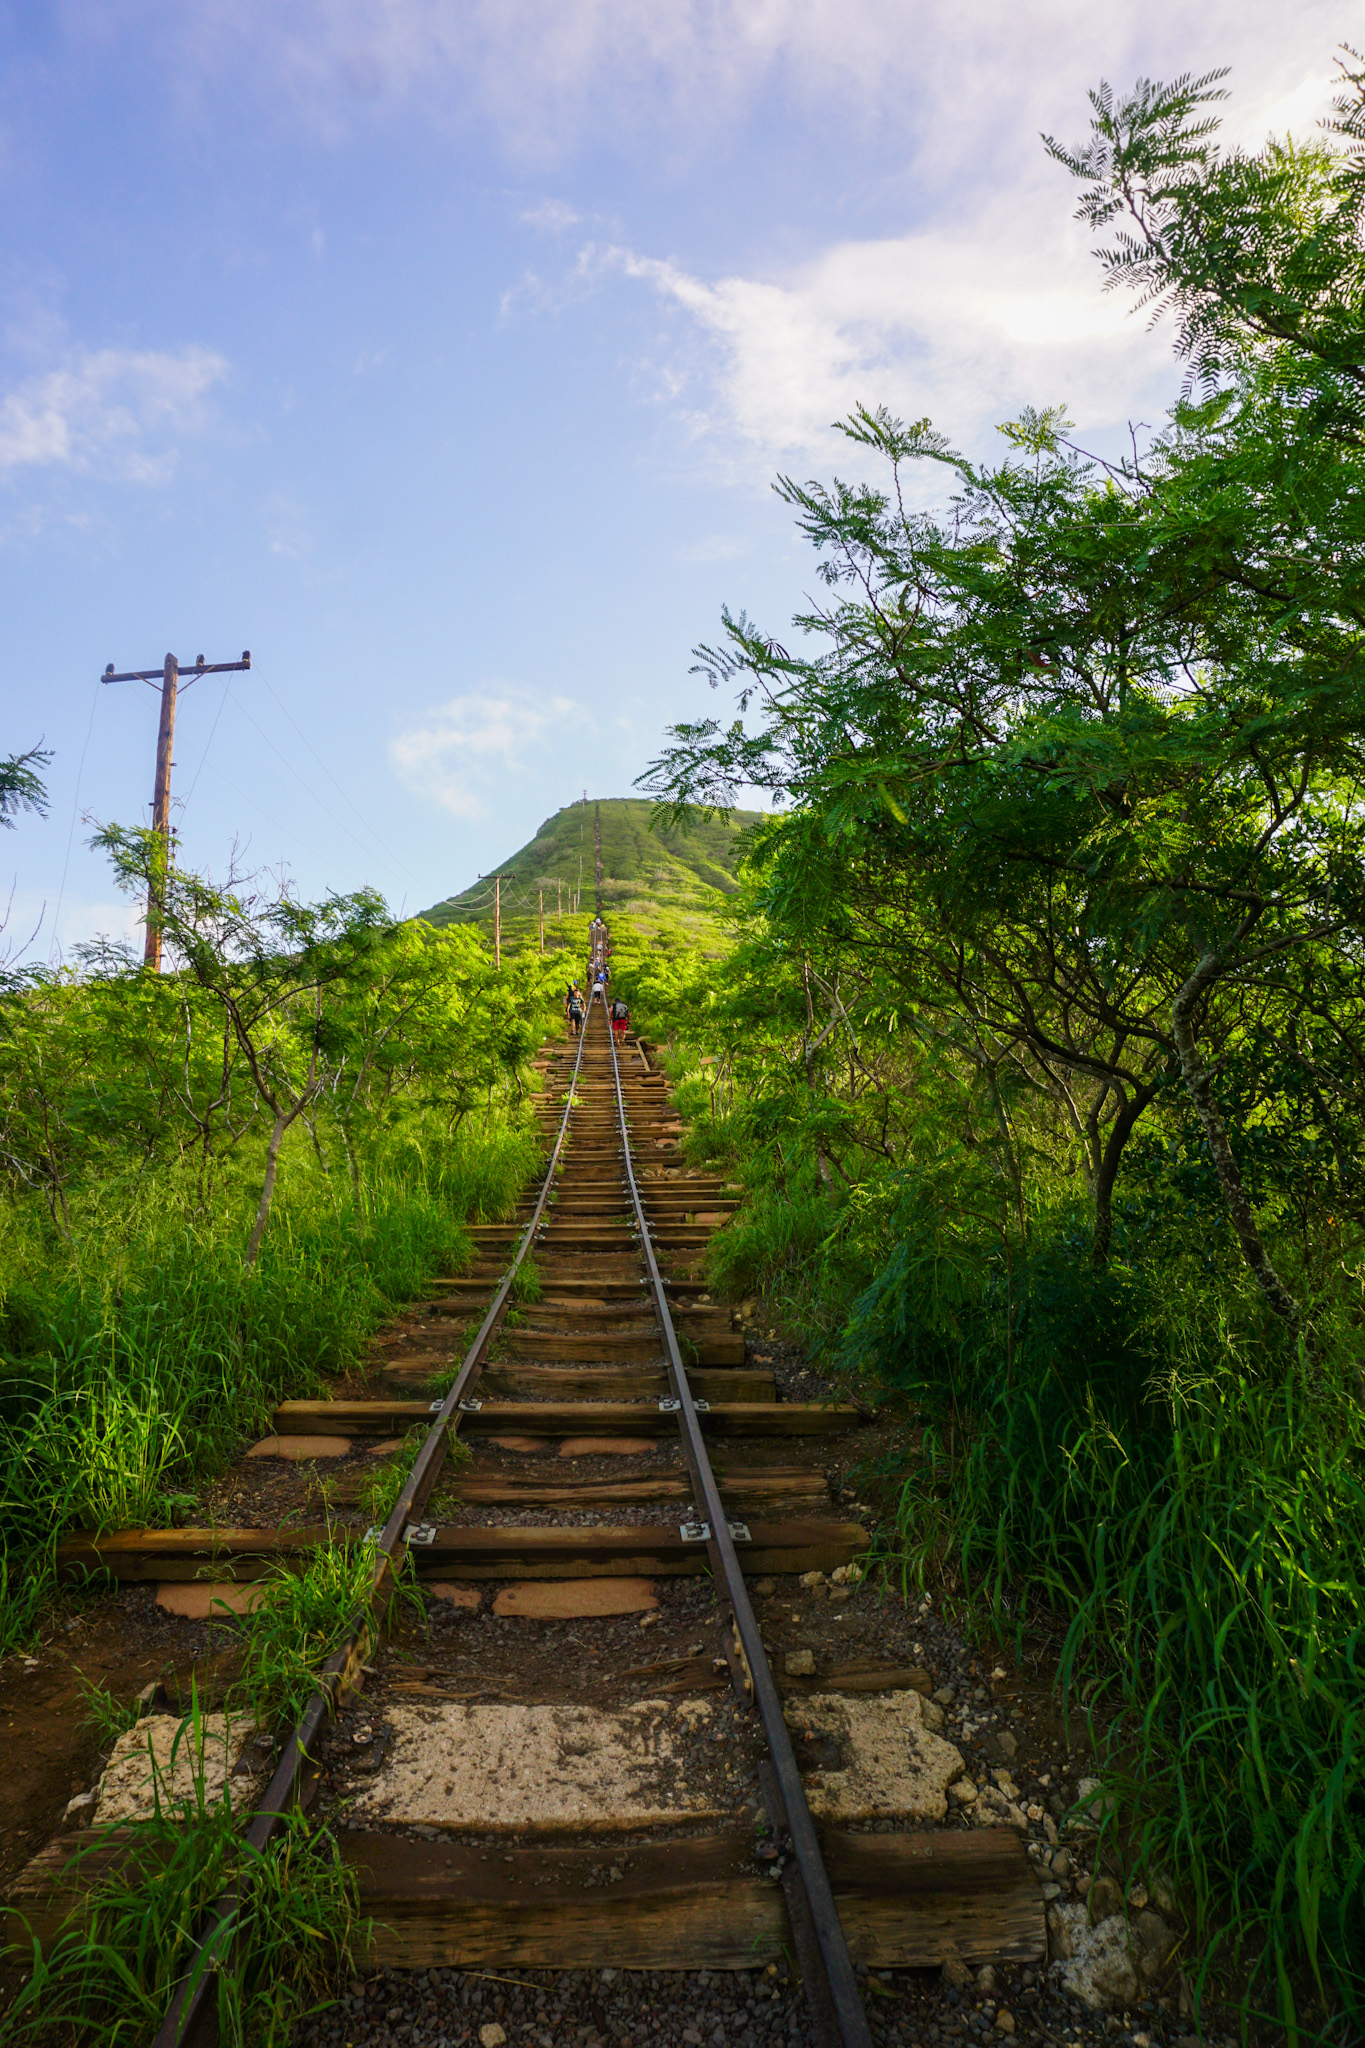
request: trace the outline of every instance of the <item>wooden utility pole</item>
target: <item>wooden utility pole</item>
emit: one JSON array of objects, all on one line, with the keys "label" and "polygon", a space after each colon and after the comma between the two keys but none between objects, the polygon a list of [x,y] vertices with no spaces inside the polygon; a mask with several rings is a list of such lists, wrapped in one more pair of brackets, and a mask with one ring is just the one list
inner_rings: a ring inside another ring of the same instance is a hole
[{"label": "wooden utility pole", "polygon": [[495,968],[500,970],[501,960],[501,931],[500,886],[503,879],[515,881],[515,874],[510,873],[505,876],[500,873],[491,877],[480,875],[479,880],[492,879],[494,883],[494,930]]},{"label": "wooden utility pole", "polygon": [[244,650],[240,661],[207,664],[201,654],[192,665],[181,665],[174,654],[168,653],[160,670],[115,673],[112,661],[107,666],[102,679],[105,683],[138,680],[162,686],[152,810],[152,830],[161,843],[155,850],[149,880],[144,957],[144,967],[159,974],[161,963],[161,895],[169,866],[170,846],[170,795],[176,709],[179,692],[203,675],[251,669],[250,650]]},{"label": "wooden utility pole", "polygon": [[539,951],[542,957],[545,951],[544,936],[544,905],[543,898],[544,894],[543,885],[538,888],[539,918]]},{"label": "wooden utility pole", "polygon": [[562,878],[557,877],[557,890],[558,894],[557,907],[557,922],[562,925]]}]

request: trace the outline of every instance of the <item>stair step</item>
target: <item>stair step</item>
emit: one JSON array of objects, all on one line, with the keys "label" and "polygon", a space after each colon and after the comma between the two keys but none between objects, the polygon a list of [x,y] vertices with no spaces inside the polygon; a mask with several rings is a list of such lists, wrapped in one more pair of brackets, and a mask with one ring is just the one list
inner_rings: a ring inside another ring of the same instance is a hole
[{"label": "stair step", "polygon": [[[432,1541],[409,1551],[418,1578],[505,1578],[694,1575],[710,1569],[706,1544],[682,1538],[677,1520],[653,1525],[525,1527],[438,1526]],[[164,1529],[72,1534],[57,1549],[57,1566],[64,1578],[102,1569],[121,1582],[196,1580],[205,1562],[231,1563],[237,1580],[263,1577],[272,1564],[303,1559],[332,1540],[325,1529],[264,1529]],[[818,1518],[749,1523],[750,1541],[742,1546],[745,1571],[757,1574],[829,1571],[854,1561],[871,1547],[862,1525]]]}]

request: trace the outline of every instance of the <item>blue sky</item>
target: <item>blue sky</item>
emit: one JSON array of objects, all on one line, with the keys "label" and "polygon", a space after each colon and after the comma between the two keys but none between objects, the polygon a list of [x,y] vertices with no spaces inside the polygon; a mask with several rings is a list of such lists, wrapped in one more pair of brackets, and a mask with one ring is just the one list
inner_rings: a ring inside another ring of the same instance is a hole
[{"label": "blue sky", "polygon": [[101,930],[133,929],[82,822],[147,816],[157,701],[145,685],[98,686],[100,671],[254,652],[251,674],[199,681],[181,700],[174,773],[183,859],[221,873],[237,840],[247,863],[286,867],[305,895],[372,883],[413,911],[468,883],[575,796],[626,794],[670,723],[707,701],[688,663],[726,601],[779,630],[810,583],[810,560],[768,487],[773,473],[851,470],[828,424],[860,399],[922,416],[977,453],[1022,403],[1064,401],[1096,445],[1158,413],[1178,381],[1167,341],[1101,295],[1065,175],[1043,157],[1039,130],[1081,138],[1087,85],[1232,65],[1228,132],[1253,143],[1321,116],[1349,11],[1313,0],[1081,5],[1072,0],[420,0],[33,0],[0,8],[0,566],[5,612],[0,753],[46,741],[52,813],[0,836],[0,883],[12,897],[7,938],[42,956]]}]

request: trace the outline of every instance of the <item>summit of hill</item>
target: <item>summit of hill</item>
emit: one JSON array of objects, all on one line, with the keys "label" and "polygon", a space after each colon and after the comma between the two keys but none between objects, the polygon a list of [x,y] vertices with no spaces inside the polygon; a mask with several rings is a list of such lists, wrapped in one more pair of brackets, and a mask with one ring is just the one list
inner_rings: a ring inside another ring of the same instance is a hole
[{"label": "summit of hill", "polygon": [[[508,940],[538,920],[542,891],[547,937],[556,918],[591,914],[594,907],[594,827],[600,812],[604,914],[625,913],[642,933],[683,935],[704,942],[719,935],[714,918],[733,890],[746,827],[759,823],[762,813],[741,811],[680,824],[651,824],[656,808],[649,799],[609,798],[574,802],[544,821],[530,842],[499,862],[503,932]],[[493,918],[492,873],[420,913],[433,926],[472,922],[491,931]]]}]

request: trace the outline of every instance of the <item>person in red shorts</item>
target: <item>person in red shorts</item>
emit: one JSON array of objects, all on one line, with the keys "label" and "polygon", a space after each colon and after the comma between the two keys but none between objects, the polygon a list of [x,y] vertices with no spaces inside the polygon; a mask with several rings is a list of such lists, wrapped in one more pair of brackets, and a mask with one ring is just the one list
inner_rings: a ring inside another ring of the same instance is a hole
[{"label": "person in red shorts", "polygon": [[629,1020],[629,1011],[624,1001],[619,997],[612,1002],[610,1009],[611,1026],[614,1034],[619,1040],[624,1038]]}]

